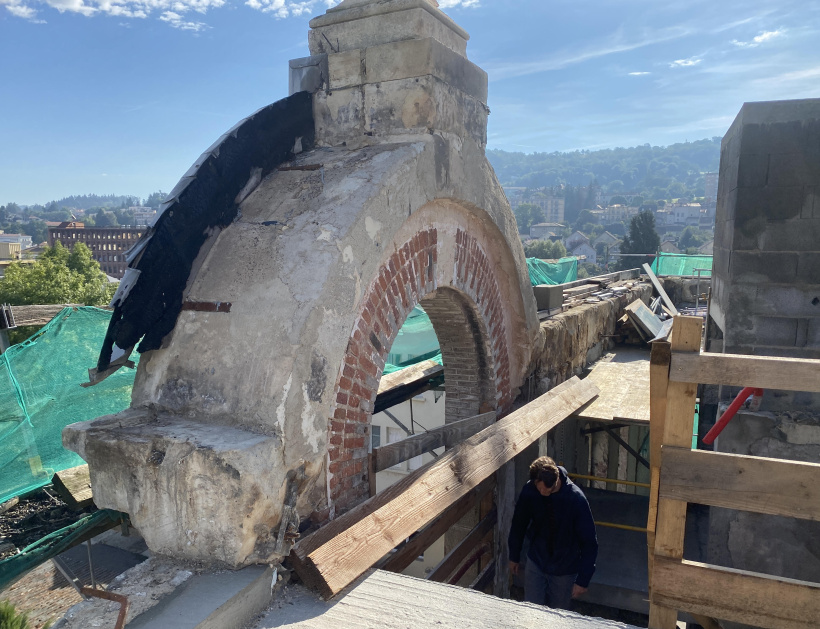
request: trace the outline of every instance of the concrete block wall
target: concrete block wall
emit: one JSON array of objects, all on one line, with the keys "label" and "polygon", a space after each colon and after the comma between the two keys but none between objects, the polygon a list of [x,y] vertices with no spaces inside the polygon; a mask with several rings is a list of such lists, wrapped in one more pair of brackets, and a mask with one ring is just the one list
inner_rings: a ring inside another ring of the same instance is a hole
[{"label": "concrete block wall", "polygon": [[[730,353],[811,358],[820,358],[820,99],[745,104],[722,142],[714,251],[714,277],[710,316],[722,333],[722,343],[715,348]],[[764,401],[772,411],[788,408],[796,402],[794,396],[788,395]],[[820,411],[820,396],[804,396],[801,403]]]}]

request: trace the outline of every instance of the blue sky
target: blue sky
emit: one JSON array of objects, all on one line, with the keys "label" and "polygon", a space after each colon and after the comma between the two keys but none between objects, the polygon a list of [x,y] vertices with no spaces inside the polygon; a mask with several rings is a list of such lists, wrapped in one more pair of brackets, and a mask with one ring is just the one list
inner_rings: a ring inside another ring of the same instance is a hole
[{"label": "blue sky", "polygon": [[[198,155],[233,124],[256,109],[287,95],[287,60],[307,55],[308,19],[325,11],[331,0],[0,0],[0,202],[41,203],[70,194],[111,193],[145,196],[158,189],[169,191]],[[674,3],[655,0],[440,0],[441,7],[471,34],[467,55],[490,74],[489,147],[528,152],[601,148],[649,143],[659,145],[723,135],[744,101],[820,97],[820,3],[803,0],[683,0]]]}]

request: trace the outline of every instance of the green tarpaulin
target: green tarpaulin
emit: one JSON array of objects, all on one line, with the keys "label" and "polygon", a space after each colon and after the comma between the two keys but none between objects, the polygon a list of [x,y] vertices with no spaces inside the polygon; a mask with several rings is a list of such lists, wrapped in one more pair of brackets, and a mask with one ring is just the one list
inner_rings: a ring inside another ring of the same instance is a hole
[{"label": "green tarpaulin", "polygon": [[65,425],[121,411],[130,405],[135,370],[123,368],[93,387],[84,388],[79,385],[88,381],[88,368],[95,364],[111,316],[111,312],[92,307],[66,308],[35,335],[21,344],[13,346],[0,356],[0,502],[50,483],[53,473],[85,463],[77,454],[63,449],[61,435]]},{"label": "green tarpaulin", "polygon": [[712,256],[704,255],[691,255],[660,252],[653,262],[651,266],[654,273],[659,276],[697,276],[698,272],[694,269],[708,269],[700,272],[700,277],[711,277],[712,261]]},{"label": "green tarpaulin", "polygon": [[535,258],[526,258],[530,280],[533,286],[546,284],[551,285],[563,284],[577,280],[578,260],[574,257],[565,257],[555,261],[548,261]]}]

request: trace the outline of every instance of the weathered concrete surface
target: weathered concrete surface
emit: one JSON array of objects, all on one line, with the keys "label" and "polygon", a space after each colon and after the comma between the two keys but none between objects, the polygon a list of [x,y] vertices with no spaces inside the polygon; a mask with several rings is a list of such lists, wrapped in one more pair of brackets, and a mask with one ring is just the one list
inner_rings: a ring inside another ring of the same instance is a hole
[{"label": "weathered concrete surface", "polygon": [[[129,597],[129,609],[126,619],[126,623],[156,605],[161,599],[174,591],[194,575],[190,569],[160,557],[152,557],[122,574],[108,587],[108,591]],[[93,598],[81,602],[69,609],[63,618],[56,623],[53,629],[86,629],[90,627],[114,627],[120,608],[119,603]]]},{"label": "weathered concrete surface", "polygon": [[[254,566],[238,571],[195,573],[187,566],[181,565],[160,557],[153,557],[119,576],[108,591],[128,597],[129,607],[126,622],[128,629],[241,629],[270,604],[275,575],[271,566]],[[73,606],[56,625],[54,629],[86,629],[90,627],[114,627],[120,607],[119,603],[92,598]]]},{"label": "weathered concrete surface", "polygon": [[[483,151],[486,140],[486,75],[462,56],[466,35],[427,0],[388,0],[379,2],[346,2],[314,22],[311,53],[328,53],[328,85],[313,96],[318,149],[307,152],[260,182],[242,201],[239,217],[205,244],[189,278],[184,298],[190,301],[232,303],[230,312],[182,311],[162,348],[143,355],[134,385],[131,412],[67,428],[63,439],[89,461],[97,505],[127,511],[152,548],[177,557],[239,565],[276,560],[290,548],[275,549],[289,472],[299,480],[296,514],[322,519],[367,497],[366,461],[370,414],[387,351],[410,309],[421,302],[430,314],[447,364],[447,421],[488,408],[508,409],[530,367],[540,328],[514,216]],[[316,46],[319,40],[333,42],[331,51]]]},{"label": "weathered concrete surface", "polygon": [[[713,296],[710,315],[722,332],[725,352],[812,358],[820,357],[820,234],[820,99],[750,103],[744,105],[722,142],[714,254]],[[815,410],[820,410],[819,395],[815,400]]]},{"label": "weathered concrete surface", "polygon": [[436,626],[445,629],[495,629],[499,627],[547,627],[551,629],[629,629],[632,625],[590,617],[537,605],[502,599],[467,589],[382,571],[374,571],[367,575],[350,589],[331,601],[323,601],[302,586],[289,586],[276,596],[270,609],[252,629],[268,629],[289,627],[295,629],[325,629],[332,627],[339,629],[359,629],[364,626],[373,629],[404,629]]},{"label": "weathered concrete surface", "polygon": [[[209,549],[207,560],[234,566],[267,561],[274,553],[278,515],[285,498],[286,482],[281,476],[282,460],[281,438],[225,426],[207,425],[169,414],[152,413],[149,409],[132,409],[122,413],[79,424],[66,433],[66,445],[94,464],[90,467],[95,503],[99,505],[118,505],[120,510],[128,512],[133,522],[138,523],[148,546],[155,552],[173,555],[185,549]],[[304,504],[323,495],[322,489],[314,486],[301,497]],[[176,525],[185,522],[187,527],[180,532]]]},{"label": "weathered concrete surface", "polygon": [[[820,583],[820,523],[796,519],[724,509],[713,508],[710,515],[709,560],[720,565]],[[820,417],[816,414],[796,411],[776,413],[740,411],[727,426],[716,441],[716,450],[731,453],[810,462],[820,462]],[[785,492],[794,488],[784,487]]]},{"label": "weathered concrete surface", "polygon": [[[820,233],[820,99],[745,104],[722,141],[714,253],[712,297],[707,328],[707,351],[820,359]],[[820,581],[820,525],[814,522],[714,508],[710,510],[709,561],[736,568],[811,581]],[[714,444],[717,451],[814,462],[820,462],[820,394],[765,390],[760,413],[739,412]],[[739,391],[737,387],[706,387],[701,398],[720,413]]]},{"label": "weathered concrete surface", "polygon": [[541,394],[575,375],[579,375],[584,369],[614,347],[614,341],[607,336],[614,334],[617,320],[625,314],[624,308],[636,299],[640,299],[647,303],[652,294],[652,286],[647,282],[634,282],[633,287],[620,296],[607,299],[597,303],[580,305],[540,323],[543,335],[540,344],[532,353],[537,365],[536,375],[538,383],[537,394]]}]

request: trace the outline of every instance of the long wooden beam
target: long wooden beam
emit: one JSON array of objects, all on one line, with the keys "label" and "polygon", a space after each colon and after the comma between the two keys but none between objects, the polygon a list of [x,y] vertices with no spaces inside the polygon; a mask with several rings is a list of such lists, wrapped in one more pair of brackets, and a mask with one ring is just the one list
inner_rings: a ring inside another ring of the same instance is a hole
[{"label": "long wooden beam", "polygon": [[673,316],[678,315],[678,312],[674,304],[667,294],[659,280],[649,265],[645,263],[643,266],[643,270],[645,271],[654,287],[663,301],[667,308]]},{"label": "long wooden beam", "polygon": [[435,386],[440,386],[444,381],[444,367],[432,360],[426,360],[382,377],[380,381],[376,400],[374,404],[374,413],[377,413],[407,400]]},{"label": "long wooden beam", "polygon": [[687,449],[663,446],[660,492],[661,497],[719,507],[811,520],[820,522],[820,464]]},{"label": "long wooden beam", "polygon": [[696,354],[688,354],[673,353],[669,377],[671,381],[704,384],[718,384],[745,387],[755,387],[767,389],[814,392],[820,392],[820,360],[708,353]]},{"label": "long wooden beam", "polygon": [[33,305],[11,306],[16,326],[26,326],[45,325],[49,322],[66,307],[78,307],[81,305],[75,304],[56,304],[54,305]]},{"label": "long wooden beam", "polygon": [[598,389],[592,384],[574,377],[470,438],[372,498],[338,518],[296,544],[291,554],[294,566],[304,582],[318,588],[326,596],[334,595],[362,574],[401,541],[424,526],[549,430],[598,395]]},{"label": "long wooden beam", "polygon": [[653,603],[734,622],[775,629],[816,629],[820,620],[820,584],[782,578],[702,563],[657,556],[655,560],[652,597]]},{"label": "long wooden beam", "polygon": [[486,493],[495,487],[495,479],[491,477],[484,481],[413,536],[383,563],[379,568],[393,572],[401,572],[410,565],[419,556],[474,507]]},{"label": "long wooden beam", "polygon": [[495,422],[497,414],[493,411],[447,424],[441,427],[374,449],[375,471],[381,471],[419,455],[441,447],[451,447],[472,436]]},{"label": "long wooden beam", "polygon": [[438,564],[427,577],[428,580],[440,582],[444,582],[456,569],[493,529],[497,521],[497,513],[494,508],[490,513],[481,520]]}]

